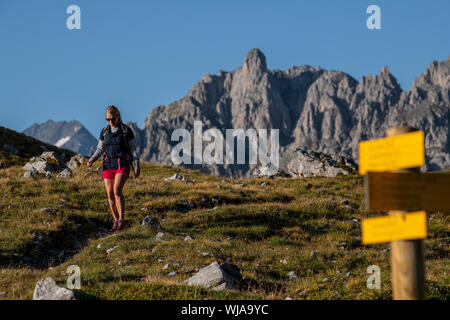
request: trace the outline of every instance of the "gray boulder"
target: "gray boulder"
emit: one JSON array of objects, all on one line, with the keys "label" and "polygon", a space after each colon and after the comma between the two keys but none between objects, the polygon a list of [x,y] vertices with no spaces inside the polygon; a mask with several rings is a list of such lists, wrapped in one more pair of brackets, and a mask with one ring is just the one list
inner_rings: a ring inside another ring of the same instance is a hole
[{"label": "gray boulder", "polygon": [[234,289],[238,283],[242,278],[242,276],[237,266],[229,263],[224,263],[220,265],[216,260],[209,265],[201,269],[193,276],[185,281],[186,284],[192,286],[201,286],[207,288],[212,288],[216,290]]},{"label": "gray boulder", "polygon": [[156,242],[157,241],[161,241],[164,236],[164,233],[162,232],[158,232],[155,237]]},{"label": "gray boulder", "polygon": [[74,170],[81,165],[87,160],[83,155],[79,154],[72,156],[67,165],[68,168],[73,171]]},{"label": "gray boulder", "polygon": [[160,222],[159,221],[156,217],[152,217],[147,215],[143,220],[141,224],[142,228],[146,228],[149,227],[157,229],[161,228]]},{"label": "gray boulder", "polygon": [[72,170],[68,168],[66,168],[57,175],[58,178],[68,178],[73,176]]},{"label": "gray boulder", "polygon": [[37,282],[35,288],[33,295],[33,300],[76,300],[73,291],[65,288],[59,287],[52,278],[48,277]]}]

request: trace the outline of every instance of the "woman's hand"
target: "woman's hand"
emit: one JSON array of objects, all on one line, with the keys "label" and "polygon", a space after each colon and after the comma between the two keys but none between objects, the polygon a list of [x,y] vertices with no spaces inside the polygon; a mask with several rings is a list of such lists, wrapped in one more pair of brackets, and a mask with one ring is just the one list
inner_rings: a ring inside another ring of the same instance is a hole
[{"label": "woman's hand", "polygon": [[134,170],[134,175],[136,179],[140,174],[140,168],[135,167]]},{"label": "woman's hand", "polygon": [[93,163],[90,161],[89,162],[88,160],[87,165],[89,168],[91,167]]}]

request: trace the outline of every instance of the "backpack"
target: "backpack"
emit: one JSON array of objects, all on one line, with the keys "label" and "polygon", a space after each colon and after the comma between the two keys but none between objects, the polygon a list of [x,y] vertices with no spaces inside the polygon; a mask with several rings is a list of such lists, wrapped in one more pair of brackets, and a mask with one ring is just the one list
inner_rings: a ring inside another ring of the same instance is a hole
[{"label": "backpack", "polygon": [[[125,143],[128,153],[131,159],[131,170],[133,173],[134,176],[134,168],[133,157],[131,153],[131,150],[128,143],[127,136],[127,126],[126,126],[122,123],[120,123]],[[102,158],[102,165],[99,171],[99,175],[101,179],[103,176],[103,163],[105,159],[105,153],[103,153]],[[105,138],[108,128],[108,126],[106,126],[106,127],[102,129],[102,133],[103,139]]]}]

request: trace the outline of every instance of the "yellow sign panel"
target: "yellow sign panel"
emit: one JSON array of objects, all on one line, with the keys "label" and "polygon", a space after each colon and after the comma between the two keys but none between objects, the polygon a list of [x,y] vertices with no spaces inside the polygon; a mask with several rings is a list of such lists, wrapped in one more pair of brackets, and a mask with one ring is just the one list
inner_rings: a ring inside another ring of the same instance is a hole
[{"label": "yellow sign panel", "polygon": [[370,244],[395,241],[398,240],[409,240],[426,238],[427,234],[427,224],[425,211],[421,211],[417,212],[402,214],[380,217],[365,219],[362,222],[362,240],[363,244]]},{"label": "yellow sign panel", "polygon": [[369,171],[374,172],[378,172],[417,167],[419,167],[423,165],[425,161],[424,140],[424,134],[421,130],[409,133],[392,137],[385,138],[360,142],[359,147],[359,173],[362,175]]},{"label": "yellow sign panel", "polygon": [[406,211],[429,210],[440,210],[450,212],[450,173],[435,172],[419,173],[409,173],[385,172],[381,173],[369,172],[365,178],[365,200],[367,210],[372,211],[404,210]]}]

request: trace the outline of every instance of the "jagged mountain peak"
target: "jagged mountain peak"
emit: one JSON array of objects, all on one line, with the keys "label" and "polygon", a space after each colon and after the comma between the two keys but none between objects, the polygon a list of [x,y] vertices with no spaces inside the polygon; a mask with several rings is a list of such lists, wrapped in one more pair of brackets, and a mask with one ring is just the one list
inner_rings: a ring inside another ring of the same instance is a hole
[{"label": "jagged mountain peak", "polygon": [[255,48],[249,51],[245,57],[243,66],[243,70],[244,74],[254,74],[263,73],[267,71],[266,57],[265,56],[259,49]]}]

